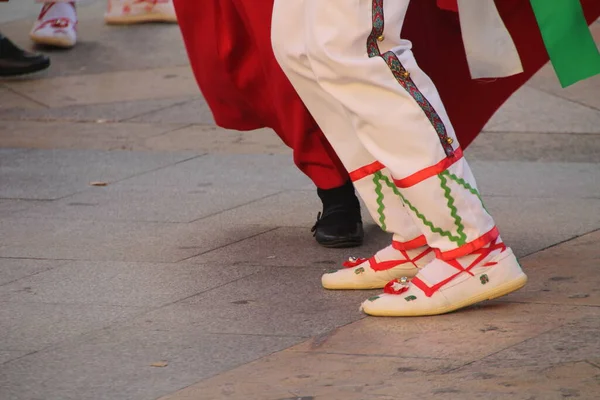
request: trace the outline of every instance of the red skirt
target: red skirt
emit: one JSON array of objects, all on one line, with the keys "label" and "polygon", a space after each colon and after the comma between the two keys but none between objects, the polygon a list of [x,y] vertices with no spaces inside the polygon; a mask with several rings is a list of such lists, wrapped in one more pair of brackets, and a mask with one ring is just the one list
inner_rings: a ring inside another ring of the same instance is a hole
[{"label": "red skirt", "polygon": [[179,23],[195,77],[218,125],[224,128],[244,131],[266,127],[274,130],[287,146],[293,149],[294,162],[320,189],[329,189],[341,186],[349,179],[347,172],[276,61],[272,50],[270,37],[273,0],[174,0]]},{"label": "red skirt", "polygon": [[[245,130],[267,127],[273,128],[286,144],[293,148],[297,165],[316,163],[331,171],[340,169],[341,165],[274,59],[270,41],[270,29],[273,0],[216,0],[199,2],[195,0],[175,0],[180,25],[196,78],[218,125],[230,129]],[[521,56],[525,72],[516,76],[492,80],[471,80],[463,46],[457,13],[439,9],[436,0],[415,0],[410,3],[403,31],[403,37],[413,42],[413,51],[420,66],[433,80],[439,91],[462,147],[466,148],[479,133],[490,118],[504,102],[549,60],[528,0],[497,0],[497,6],[513,38]],[[582,0],[588,22],[592,22],[600,16],[600,0]],[[320,174],[319,169],[308,176]]]}]

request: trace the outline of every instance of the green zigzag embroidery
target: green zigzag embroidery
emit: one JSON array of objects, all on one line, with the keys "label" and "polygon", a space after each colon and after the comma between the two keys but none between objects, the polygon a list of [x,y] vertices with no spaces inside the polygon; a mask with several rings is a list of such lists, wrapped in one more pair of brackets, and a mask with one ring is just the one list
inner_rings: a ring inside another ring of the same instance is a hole
[{"label": "green zigzag embroidery", "polygon": [[451,232],[442,230],[442,229],[436,226],[430,221],[415,207],[401,194],[395,184],[392,183],[387,177],[380,173],[381,177],[380,179],[384,181],[389,188],[391,188],[394,193],[401,198],[404,203],[408,206],[410,210],[414,212],[418,218],[422,221],[424,225],[428,227],[431,231],[449,239],[450,241],[458,243],[460,245],[464,244],[461,237],[458,237],[452,234]]},{"label": "green zigzag embroidery", "polygon": [[376,201],[379,206],[378,211],[380,217],[379,219],[380,225],[382,230],[386,230],[385,216],[384,212],[385,208],[384,202],[383,204],[384,196],[382,190],[382,186],[380,182],[384,175],[379,171],[373,174],[373,179],[375,186],[375,191],[377,195]]},{"label": "green zigzag embroidery", "polygon": [[455,205],[455,200],[452,196],[450,187],[448,186],[448,182],[444,174],[440,173],[438,176],[440,180],[440,186],[444,191],[444,195],[447,200],[447,205],[450,210],[450,215],[454,218],[457,229],[457,233],[461,239],[457,243],[460,245],[464,245],[466,243],[467,237],[464,231],[464,226],[462,223],[462,219],[458,213],[458,210]]},{"label": "green zigzag embroidery", "polygon": [[447,171],[443,171],[440,175],[445,175],[477,197],[480,201],[482,205],[485,209],[485,206],[481,197],[480,193],[467,182],[462,178],[460,178],[446,170]]}]

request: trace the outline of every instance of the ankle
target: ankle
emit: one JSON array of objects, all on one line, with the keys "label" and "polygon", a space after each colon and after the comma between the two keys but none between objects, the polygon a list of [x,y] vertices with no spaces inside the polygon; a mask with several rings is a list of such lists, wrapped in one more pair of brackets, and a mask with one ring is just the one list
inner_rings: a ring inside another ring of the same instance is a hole
[{"label": "ankle", "polygon": [[419,259],[430,253],[434,251],[428,246],[423,246],[406,250],[400,250],[396,248],[393,244],[392,244],[378,251],[375,256],[378,261],[401,260],[408,259],[417,261]]},{"label": "ankle", "polygon": [[323,189],[317,188],[317,193],[322,202],[324,213],[325,214],[328,209],[335,208],[341,208],[349,211],[356,210],[360,210],[360,204],[355,193],[354,187],[351,181],[348,181],[341,186],[329,189]]},{"label": "ankle", "polygon": [[489,261],[505,251],[506,251],[507,247],[503,242],[501,238],[497,236],[497,238],[480,248],[467,255],[460,257],[456,259],[461,265],[466,266],[474,266],[489,262]]}]

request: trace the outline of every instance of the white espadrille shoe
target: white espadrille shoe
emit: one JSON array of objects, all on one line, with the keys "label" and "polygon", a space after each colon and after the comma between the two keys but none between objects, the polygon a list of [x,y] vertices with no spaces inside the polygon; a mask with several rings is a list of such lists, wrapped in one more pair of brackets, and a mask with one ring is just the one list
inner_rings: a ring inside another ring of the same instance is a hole
[{"label": "white espadrille shoe", "polygon": [[368,259],[351,257],[348,261],[343,264],[345,268],[329,272],[322,276],[322,284],[325,289],[372,289],[383,288],[390,280],[405,276],[412,276],[416,275],[419,268],[428,264],[430,260],[434,258],[434,253],[432,249],[426,246],[408,250],[398,250],[393,244],[381,250],[372,257]]},{"label": "white espadrille shoe", "polygon": [[443,314],[483,301],[493,299],[518,290],[526,284],[527,278],[511,249],[494,242],[485,248],[478,250],[470,255],[453,260],[445,261],[436,258],[418,272],[414,278],[404,278],[393,280],[386,285],[383,294],[369,298],[361,305],[361,309],[367,314],[375,316],[421,316]]},{"label": "white espadrille shoe", "polygon": [[106,24],[131,24],[151,22],[163,22],[176,23],[177,19],[172,0],[107,0],[107,10],[104,18]]},{"label": "white espadrille shoe", "polygon": [[74,2],[49,2],[44,4],[40,13],[30,33],[31,40],[37,44],[45,45],[64,48],[69,48],[75,46],[77,39],[77,15]]}]

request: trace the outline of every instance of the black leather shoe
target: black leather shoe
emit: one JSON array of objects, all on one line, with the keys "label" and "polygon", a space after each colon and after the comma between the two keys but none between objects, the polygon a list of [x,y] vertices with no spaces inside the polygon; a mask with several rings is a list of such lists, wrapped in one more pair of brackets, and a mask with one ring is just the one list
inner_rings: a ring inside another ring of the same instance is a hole
[{"label": "black leather shoe", "polygon": [[15,45],[7,38],[0,34],[0,76],[13,76],[37,72],[48,68],[50,64],[49,58],[45,55],[32,53],[21,49]]},{"label": "black leather shoe", "polygon": [[317,221],[313,227],[312,231],[316,240],[320,245],[331,248],[340,248],[361,246],[364,235],[360,208],[360,204],[356,196],[351,181],[340,187],[327,190],[318,189],[318,194],[323,203],[323,212],[318,214]]}]

